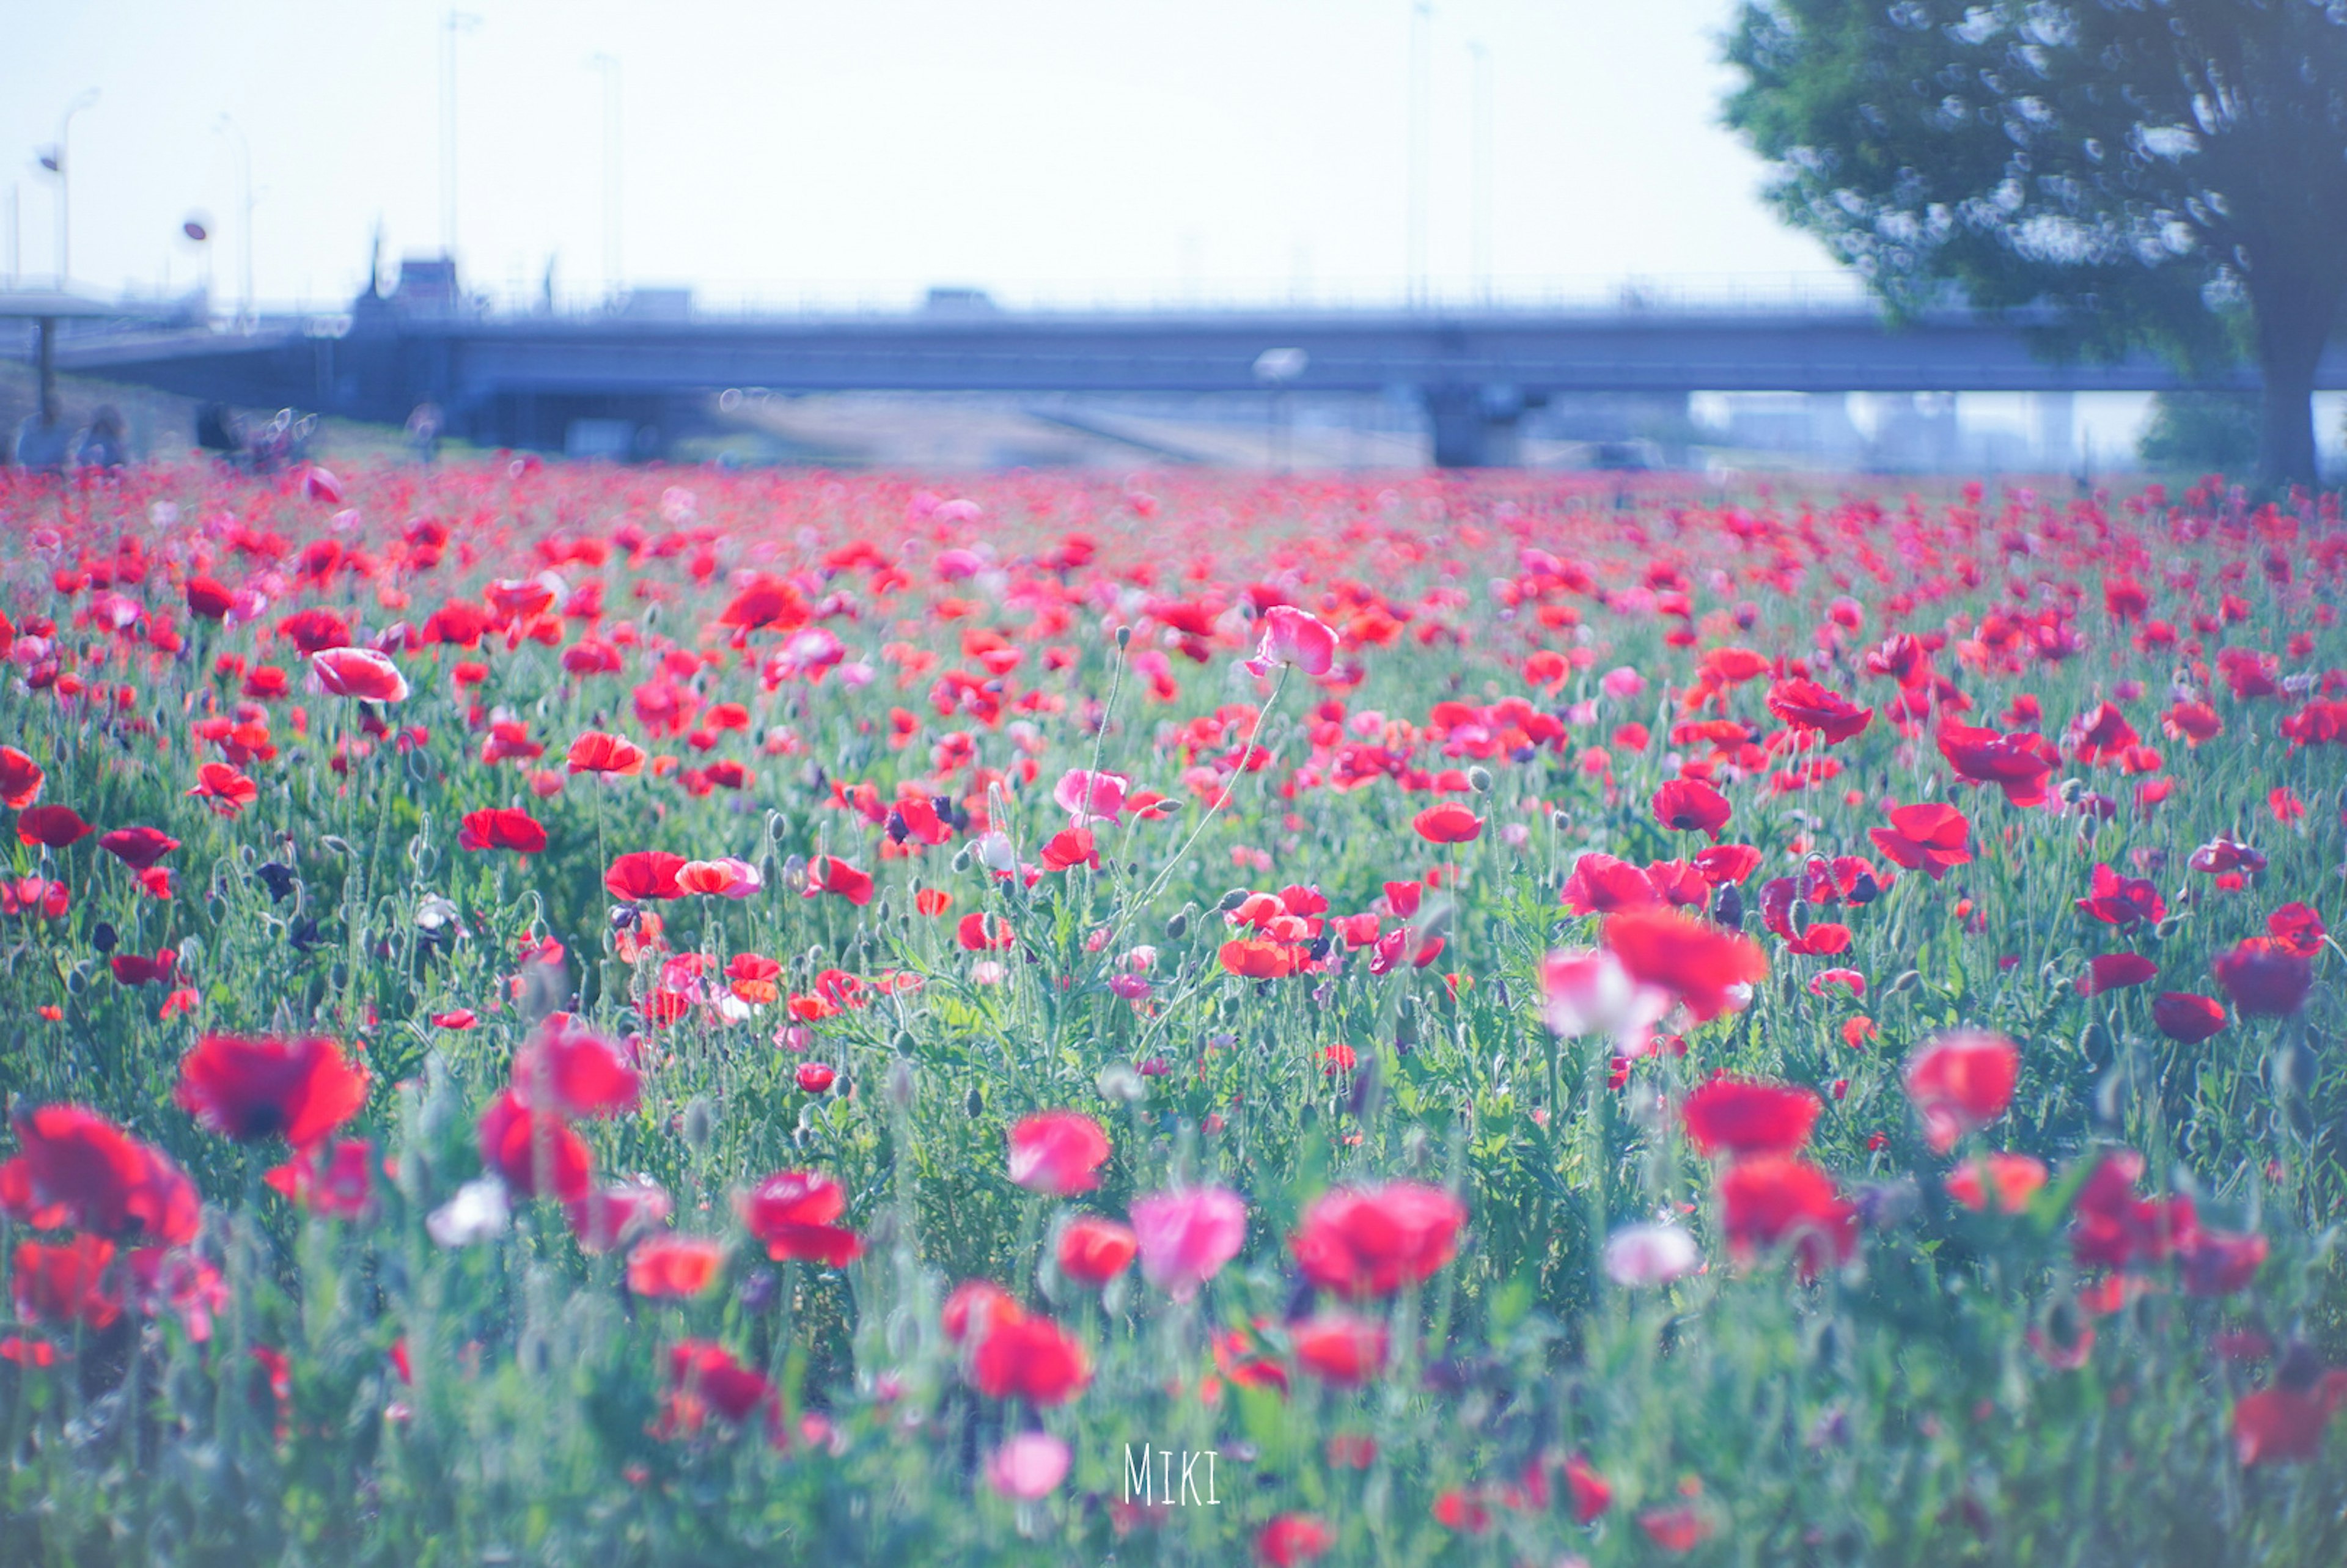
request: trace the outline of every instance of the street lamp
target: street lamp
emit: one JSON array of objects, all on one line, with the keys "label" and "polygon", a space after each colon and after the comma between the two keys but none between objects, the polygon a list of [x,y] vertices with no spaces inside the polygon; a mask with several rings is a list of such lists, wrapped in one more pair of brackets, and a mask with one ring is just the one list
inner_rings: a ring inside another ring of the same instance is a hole
[{"label": "street lamp", "polygon": [[213,268],[214,248],[210,219],[200,211],[190,214],[180,226],[180,233],[185,240],[199,248],[204,259],[204,293],[205,324],[209,329],[213,307]]},{"label": "street lamp", "polygon": [[40,167],[58,177],[57,285],[61,291],[70,288],[70,169],[69,144],[70,126],[74,117],[97,102],[100,95],[95,87],[77,96],[67,108],[60,119],[56,145],[39,157]]},{"label": "street lamp", "polygon": [[615,56],[599,51],[588,63],[601,73],[604,97],[603,154],[603,270],[606,299],[616,300],[620,288],[621,270],[620,197],[621,199],[620,62]]},{"label": "street lamp", "polygon": [[251,332],[256,323],[253,276],[254,260],[253,228],[254,193],[251,176],[251,159],[249,140],[231,115],[222,112],[215,125],[215,134],[232,134],[239,150],[243,212],[241,238],[241,298],[237,324],[240,331]]}]

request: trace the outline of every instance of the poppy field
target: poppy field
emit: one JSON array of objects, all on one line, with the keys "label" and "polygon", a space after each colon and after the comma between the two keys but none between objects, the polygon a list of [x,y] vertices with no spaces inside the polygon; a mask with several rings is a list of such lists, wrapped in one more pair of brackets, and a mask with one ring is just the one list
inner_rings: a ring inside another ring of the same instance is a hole
[{"label": "poppy field", "polygon": [[2110,494],[1753,492],[1553,477],[895,477],[613,468],[499,459],[256,477],[169,465],[70,484],[1,476],[1,1081],[0,1563],[1085,1563],[2319,1564],[2347,1561],[2347,1004],[2334,938],[2347,857],[2347,536],[2332,497],[2256,506],[2220,480]]}]

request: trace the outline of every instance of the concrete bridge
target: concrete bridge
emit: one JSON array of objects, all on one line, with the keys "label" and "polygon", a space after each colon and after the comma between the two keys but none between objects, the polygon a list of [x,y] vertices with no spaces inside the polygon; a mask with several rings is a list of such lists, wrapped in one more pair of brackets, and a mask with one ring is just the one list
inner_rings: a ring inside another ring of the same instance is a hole
[{"label": "concrete bridge", "polygon": [[[1695,392],[2156,392],[2191,384],[2254,387],[2253,372],[2193,384],[2149,354],[2114,364],[2057,364],[2033,352],[2027,322],[1952,309],[1896,328],[1864,306],[1818,309],[1311,310],[1062,313],[996,311],[979,297],[897,314],[695,315],[680,295],[641,313],[488,315],[408,288],[387,296],[364,295],[346,316],[264,321],[249,334],[124,327],[67,333],[54,349],[58,368],[243,405],[286,405],[395,424],[427,397],[442,405],[449,432],[492,444],[559,450],[583,428],[628,434],[635,455],[650,456],[705,415],[710,395],[730,388],[816,392],[1402,394],[1420,400],[1430,415],[1438,464],[1465,467],[1511,462],[1520,417],[1560,394],[1609,393],[1682,397]],[[2318,386],[2347,389],[2347,352],[2333,350],[2321,363]]]}]

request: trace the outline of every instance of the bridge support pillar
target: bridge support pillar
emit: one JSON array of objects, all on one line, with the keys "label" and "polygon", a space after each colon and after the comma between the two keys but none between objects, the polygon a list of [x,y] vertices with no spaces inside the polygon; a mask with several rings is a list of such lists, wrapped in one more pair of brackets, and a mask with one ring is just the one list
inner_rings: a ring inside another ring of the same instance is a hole
[{"label": "bridge support pillar", "polygon": [[1519,422],[1532,404],[1514,387],[1498,386],[1449,385],[1425,388],[1423,395],[1433,426],[1433,459],[1437,467],[1460,468],[1520,466],[1522,458]]}]

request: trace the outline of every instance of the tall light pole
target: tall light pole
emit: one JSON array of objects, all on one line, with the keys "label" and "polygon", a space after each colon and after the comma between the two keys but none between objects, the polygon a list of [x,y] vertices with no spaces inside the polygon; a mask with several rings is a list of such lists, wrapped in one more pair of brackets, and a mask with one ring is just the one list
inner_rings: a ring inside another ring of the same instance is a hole
[{"label": "tall light pole", "polygon": [[1492,177],[1493,132],[1490,53],[1481,42],[1469,45],[1472,64],[1471,188],[1471,241],[1472,251],[1471,264],[1481,302],[1488,306],[1492,302]]},{"label": "tall light pole", "polygon": [[243,218],[241,234],[241,300],[237,323],[240,331],[251,332],[255,326],[253,216],[255,199],[252,183],[251,150],[248,138],[230,115],[220,114],[214,131],[233,135],[240,156]]},{"label": "tall light pole", "polygon": [[601,75],[603,90],[603,258],[604,287],[607,300],[617,300],[621,282],[621,253],[620,63],[615,56],[599,51],[589,61]]},{"label": "tall light pole", "polygon": [[70,288],[70,173],[69,138],[71,122],[77,114],[98,101],[99,90],[91,87],[73,99],[61,117],[56,144],[40,160],[43,167],[56,175],[58,182],[57,271],[57,287],[62,290]]},{"label": "tall light pole", "polygon": [[457,128],[456,90],[456,38],[459,33],[478,27],[479,16],[452,9],[444,15],[441,81],[441,235],[444,256],[453,261],[456,252],[457,231]]},{"label": "tall light pole", "polygon": [[1430,0],[1414,0],[1410,23],[1408,100],[1407,238],[1407,297],[1411,305],[1426,304],[1428,259],[1429,155],[1427,141],[1430,111],[1430,42],[1431,10]]}]

